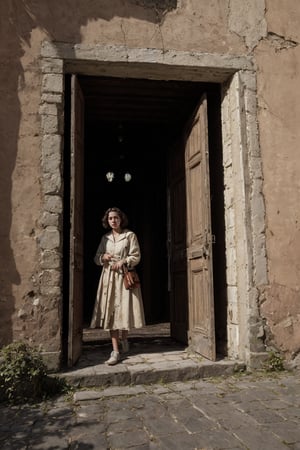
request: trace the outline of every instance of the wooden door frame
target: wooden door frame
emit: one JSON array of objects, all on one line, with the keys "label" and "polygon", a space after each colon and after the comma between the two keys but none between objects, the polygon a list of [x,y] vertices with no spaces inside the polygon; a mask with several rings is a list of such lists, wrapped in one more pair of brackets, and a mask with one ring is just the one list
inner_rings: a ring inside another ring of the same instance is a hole
[{"label": "wooden door frame", "polygon": [[82,327],[83,293],[83,207],[84,157],[84,97],[76,74],[71,76],[71,100],[70,129],[71,133],[70,146],[70,219],[69,253],[70,255],[69,270],[69,291],[68,348],[68,366],[71,367],[76,363],[80,356],[82,351]]},{"label": "wooden door frame", "polygon": [[[44,41],[41,51],[43,79],[41,97],[42,145],[42,155],[51,155],[59,160],[62,158],[63,144],[61,137],[64,133],[62,120],[64,107],[64,76],[68,73],[79,73],[88,75],[169,80],[213,82],[222,84],[221,113],[225,186],[225,217],[228,312],[228,357],[241,359],[251,366],[256,364],[258,359],[266,357],[256,330],[258,326],[263,326],[257,307],[257,301],[261,286],[267,283],[267,264],[265,242],[265,209],[263,199],[261,161],[258,137],[256,102],[256,73],[251,57],[200,53],[127,48],[120,46],[107,46],[76,45],[76,53],[72,44],[48,42]],[[44,200],[41,216],[44,227],[40,241],[41,265],[41,273],[53,270],[53,263],[42,257],[45,251],[44,238],[50,234],[57,237],[51,248],[52,255],[59,261],[55,268],[57,281],[55,286],[42,286],[41,296],[47,298],[55,292],[61,311],[63,299],[62,280],[63,255],[61,251],[63,210],[60,206],[63,200],[62,166],[49,167],[48,159],[41,157],[41,168]],[[57,201],[57,220],[54,224],[44,216]],[[49,182],[49,175],[57,178],[55,188]],[[58,357],[62,350],[62,343],[54,356]],[[48,201],[51,196],[54,202]]]}]

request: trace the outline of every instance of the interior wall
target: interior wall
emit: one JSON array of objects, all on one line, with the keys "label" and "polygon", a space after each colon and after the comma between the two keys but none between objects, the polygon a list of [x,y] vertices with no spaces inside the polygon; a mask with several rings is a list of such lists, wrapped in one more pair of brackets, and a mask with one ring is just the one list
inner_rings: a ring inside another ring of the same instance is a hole
[{"label": "interior wall", "polygon": [[[141,261],[137,268],[140,275],[146,320],[146,324],[169,321],[169,314],[167,284],[166,211],[166,197],[165,150],[163,139],[159,137],[158,130],[148,127],[127,126],[123,123],[121,134],[119,124],[111,123],[94,124],[87,121],[86,126],[85,171],[85,227],[84,292],[85,298],[84,321],[87,326],[90,320],[101,269],[92,262],[102,235],[107,231],[102,226],[101,220],[105,212],[109,207],[116,206],[125,212],[129,220],[129,228],[136,233],[140,244],[142,257]],[[113,182],[108,182],[106,175],[108,171],[114,172],[115,176]],[[124,175],[127,171],[133,177],[129,182],[125,182]],[[118,141],[122,135],[122,142]]]}]

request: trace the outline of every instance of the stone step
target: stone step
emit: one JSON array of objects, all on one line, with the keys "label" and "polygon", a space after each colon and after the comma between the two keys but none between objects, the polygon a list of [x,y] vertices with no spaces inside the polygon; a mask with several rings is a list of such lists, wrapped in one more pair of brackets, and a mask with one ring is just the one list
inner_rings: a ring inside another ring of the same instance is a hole
[{"label": "stone step", "polygon": [[62,372],[58,375],[64,377],[68,383],[76,387],[100,387],[137,385],[173,382],[220,376],[228,376],[245,370],[245,363],[224,359],[220,359],[216,361],[210,361],[186,349],[182,346],[171,341],[166,342],[159,339],[157,341],[132,343],[129,354],[123,355],[120,362],[114,366],[104,364],[109,355],[111,348],[109,343],[97,346],[93,345],[87,346],[78,364],[70,370]]}]

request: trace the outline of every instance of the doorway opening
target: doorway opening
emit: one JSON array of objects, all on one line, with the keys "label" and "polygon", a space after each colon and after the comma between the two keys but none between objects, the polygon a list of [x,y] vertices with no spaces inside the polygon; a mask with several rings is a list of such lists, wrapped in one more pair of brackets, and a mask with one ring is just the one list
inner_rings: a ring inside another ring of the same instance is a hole
[{"label": "doorway opening", "polygon": [[[138,267],[142,287],[146,324],[150,326],[162,323],[171,323],[171,331],[174,312],[174,307],[178,314],[187,315],[182,321],[184,329],[180,331],[181,341],[188,344],[188,294],[182,296],[179,304],[172,304],[170,257],[168,227],[169,221],[186,221],[186,212],[173,206],[171,215],[168,202],[170,156],[175,143],[182,135],[201,97],[205,92],[207,100],[211,218],[213,241],[213,271],[214,313],[216,352],[221,357],[227,355],[227,313],[225,247],[224,202],[221,125],[221,86],[216,83],[169,81],[80,76],[78,80],[84,97],[84,192],[82,213],[83,217],[83,257],[82,328],[88,328],[92,313],[100,272],[93,260],[101,235],[105,232],[100,222],[106,209],[115,205],[128,214],[130,228],[137,233],[142,253],[142,260]],[[64,266],[67,273],[69,248],[64,247]],[[71,242],[67,226],[64,231],[64,242]],[[66,104],[70,103],[71,89],[66,89]],[[65,318],[68,314],[68,295],[65,295]],[[66,122],[70,122],[70,112],[66,108]],[[70,77],[66,76],[66,84],[70,83]],[[65,222],[69,211],[65,208]],[[70,144],[66,138],[65,149]],[[71,173],[65,172],[65,176],[71,177]],[[184,226],[181,233],[187,233]],[[67,188],[64,195],[69,195]]]}]

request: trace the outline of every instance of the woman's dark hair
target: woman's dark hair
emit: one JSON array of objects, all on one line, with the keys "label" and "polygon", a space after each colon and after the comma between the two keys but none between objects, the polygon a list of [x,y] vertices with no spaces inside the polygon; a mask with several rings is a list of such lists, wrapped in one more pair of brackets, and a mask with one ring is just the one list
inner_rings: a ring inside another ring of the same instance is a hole
[{"label": "woman's dark hair", "polygon": [[116,207],[111,207],[113,208],[109,208],[105,213],[102,219],[102,224],[105,229],[109,229],[108,216],[110,212],[114,212],[120,217],[121,221],[120,226],[122,229],[126,228],[128,224],[128,220],[126,214]]}]

